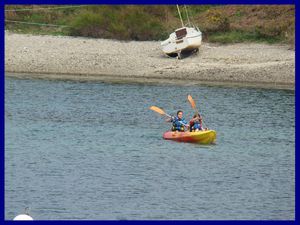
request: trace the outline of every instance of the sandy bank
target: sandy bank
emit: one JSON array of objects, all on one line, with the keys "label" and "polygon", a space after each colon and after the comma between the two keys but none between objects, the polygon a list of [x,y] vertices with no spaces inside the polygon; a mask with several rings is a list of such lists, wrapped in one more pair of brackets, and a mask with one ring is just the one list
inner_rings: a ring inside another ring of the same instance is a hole
[{"label": "sandy bank", "polygon": [[250,86],[258,86],[274,88],[294,89],[295,79],[295,51],[284,45],[248,44],[219,45],[204,43],[199,54],[181,60],[165,57],[161,51],[159,42],[123,42],[112,40],[66,37],[26,35],[6,32],[5,37],[5,67],[6,75],[24,78],[53,79],[90,81],[132,82],[147,83],[167,83],[190,84],[224,84]]}]

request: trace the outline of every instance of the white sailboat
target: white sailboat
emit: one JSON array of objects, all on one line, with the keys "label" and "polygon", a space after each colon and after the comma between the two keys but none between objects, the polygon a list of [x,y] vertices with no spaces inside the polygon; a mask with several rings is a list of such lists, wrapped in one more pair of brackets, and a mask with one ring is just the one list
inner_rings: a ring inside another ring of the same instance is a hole
[{"label": "white sailboat", "polygon": [[171,57],[176,57],[181,58],[181,55],[184,54],[188,53],[197,52],[202,42],[202,33],[197,26],[193,26],[190,22],[186,8],[185,6],[185,8],[188,21],[188,26],[185,26],[182,19],[179,7],[178,8],[178,4],[177,7],[182,26],[182,27],[175,30],[176,31],[170,34],[168,39],[164,41],[161,42],[162,51],[167,55]]}]

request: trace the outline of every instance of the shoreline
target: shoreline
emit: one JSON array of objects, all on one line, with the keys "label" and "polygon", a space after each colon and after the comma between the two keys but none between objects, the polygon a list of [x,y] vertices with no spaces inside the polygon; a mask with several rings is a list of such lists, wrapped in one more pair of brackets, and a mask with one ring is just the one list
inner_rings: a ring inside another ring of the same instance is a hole
[{"label": "shoreline", "polygon": [[77,74],[63,74],[43,73],[24,73],[20,72],[16,73],[7,71],[5,76],[20,79],[27,79],[63,81],[86,82],[101,82],[105,83],[126,84],[132,84],[155,85],[169,85],[190,86],[194,86],[198,85],[207,86],[233,87],[257,88],[264,89],[269,89],[290,90],[294,91],[295,89],[294,85],[284,83],[280,83],[244,82],[220,81],[207,81],[203,80],[195,81],[188,81],[181,79],[180,80],[160,78],[155,78],[149,77],[145,78],[129,76],[127,77],[123,76],[109,75],[101,75]]},{"label": "shoreline", "polygon": [[6,76],[28,79],[47,79],[54,80],[95,81],[121,83],[162,84],[197,85],[237,86],[295,90],[295,51],[290,49],[287,45],[274,45],[250,43],[222,45],[203,43],[198,54],[179,60],[165,56],[160,49],[160,43],[155,41],[141,42],[132,41],[128,42],[112,40],[76,37],[31,35],[10,33],[5,31],[5,70]]}]

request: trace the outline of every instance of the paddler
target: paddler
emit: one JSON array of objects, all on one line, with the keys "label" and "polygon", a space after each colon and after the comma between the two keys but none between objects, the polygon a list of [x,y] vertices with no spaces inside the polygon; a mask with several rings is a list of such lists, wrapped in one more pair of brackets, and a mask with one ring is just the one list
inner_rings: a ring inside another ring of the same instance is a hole
[{"label": "paddler", "polygon": [[204,129],[202,123],[202,118],[200,114],[198,113],[199,114],[195,114],[192,119],[191,119],[189,123],[190,125],[190,132],[195,131],[203,130],[207,130],[207,128]]},{"label": "paddler", "polygon": [[188,123],[186,121],[183,117],[183,111],[179,110],[178,112],[177,110],[177,115],[176,117],[172,117],[166,120],[167,122],[171,122],[173,123],[172,128],[171,130],[173,131],[177,131],[184,132],[184,126],[189,127]]}]

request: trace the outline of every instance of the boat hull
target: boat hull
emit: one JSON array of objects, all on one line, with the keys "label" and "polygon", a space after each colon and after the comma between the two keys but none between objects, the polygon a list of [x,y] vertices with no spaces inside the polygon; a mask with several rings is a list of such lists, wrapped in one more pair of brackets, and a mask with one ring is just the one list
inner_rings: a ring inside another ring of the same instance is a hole
[{"label": "boat hull", "polygon": [[176,132],[168,131],[163,134],[163,138],[167,140],[171,140],[181,142],[186,142],[204,144],[212,144],[216,142],[216,131],[212,130],[205,130],[207,131],[203,131],[189,132],[190,131],[184,132]]}]

